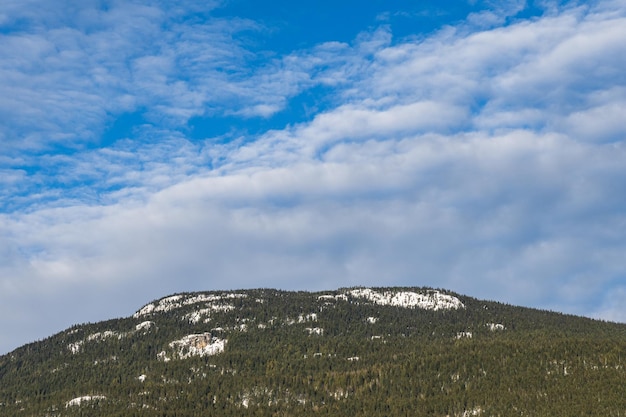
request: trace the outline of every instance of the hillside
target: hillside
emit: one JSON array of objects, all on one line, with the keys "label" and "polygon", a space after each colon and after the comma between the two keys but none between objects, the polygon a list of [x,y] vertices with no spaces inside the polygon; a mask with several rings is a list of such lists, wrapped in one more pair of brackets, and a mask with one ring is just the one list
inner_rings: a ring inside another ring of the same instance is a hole
[{"label": "hillside", "polygon": [[479,300],[445,291],[423,288],[354,288],[312,293],[264,289],[176,294],[147,304],[130,317],[76,326],[0,357],[0,416],[126,416],[130,417],[260,416],[622,416],[626,415],[626,325],[600,321]]}]

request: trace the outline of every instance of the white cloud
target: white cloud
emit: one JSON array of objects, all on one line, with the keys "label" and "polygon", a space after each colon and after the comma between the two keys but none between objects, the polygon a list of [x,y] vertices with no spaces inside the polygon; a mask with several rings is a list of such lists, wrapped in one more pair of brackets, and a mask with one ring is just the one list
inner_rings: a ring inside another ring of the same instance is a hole
[{"label": "white cloud", "polygon": [[602,142],[605,141],[613,141],[620,142],[626,139],[626,125],[620,122],[621,117],[626,114],[626,93],[622,99],[611,102],[604,103],[596,107],[592,107],[588,109],[577,111],[570,114],[564,119],[564,128],[570,135],[579,137],[586,140]]},{"label": "white cloud", "polygon": [[[170,29],[185,41],[156,44],[150,54],[131,51],[115,71],[89,64],[81,68],[107,87],[98,95],[75,80],[54,88],[20,91],[53,104],[72,96],[87,121],[76,129],[91,133],[104,113],[154,102],[148,116],[183,120],[199,112],[210,112],[219,100],[235,100],[220,110],[235,115],[268,117],[301,90],[317,83],[334,88],[328,100],[332,105],[307,121],[221,144],[214,141],[192,142],[166,122],[141,128],[137,136],[159,140],[121,141],[106,149],[78,150],[71,155],[4,157],[3,197],[25,199],[30,210],[0,215],[0,305],[28,318],[34,314],[20,297],[31,296],[38,315],[49,314],[50,300],[87,310],[77,318],[60,309],[55,324],[129,314],[142,302],[171,292],[197,289],[270,286],[315,289],[361,284],[433,285],[487,298],[621,320],[615,299],[605,296],[625,272],[623,227],[626,222],[626,157],[622,116],[626,105],[622,34],[626,11],[619,3],[611,8],[571,8],[548,16],[493,29],[477,29],[469,24],[443,30],[425,39],[391,43],[386,29],[360,38],[351,45],[330,43],[269,61],[259,68],[225,79],[216,68],[246,60],[244,47],[231,48],[219,20],[198,33],[175,21]],[[26,100],[3,104],[20,115],[41,114],[44,131],[62,135],[68,106],[46,116],[46,108]],[[10,69],[18,79],[26,73],[14,69],[38,61],[53,48],[38,36],[32,53]],[[38,158],[42,172],[28,172],[29,158]],[[201,47],[217,32],[217,47],[201,52]],[[21,195],[15,190],[25,183],[38,194]],[[52,186],[48,171],[62,174],[55,180],[69,186]],[[178,79],[183,62],[188,67],[186,80]],[[113,83],[122,66],[128,75]],[[145,12],[149,23],[162,18]],[[113,296],[120,310],[111,314]]]},{"label": "white cloud", "polygon": [[[108,9],[100,9],[97,3],[84,3],[62,16],[34,1],[31,5],[13,3],[4,9],[13,17],[25,16],[29,25],[26,30],[6,32],[0,39],[0,114],[7,122],[2,145],[7,152],[16,149],[39,149],[58,144],[73,147],[96,142],[110,120],[125,112],[144,111],[149,121],[174,129],[184,128],[191,117],[208,115],[237,114],[266,117],[282,109],[288,97],[298,93],[304,85],[311,85],[310,75],[290,65],[288,61],[268,65],[268,70],[251,66],[256,57],[237,36],[242,31],[263,32],[263,28],[249,20],[208,18],[202,25],[186,18],[182,11],[156,2],[149,6],[130,2],[113,2]],[[205,13],[216,5],[208,3],[201,7]]]},{"label": "white cloud", "polygon": [[624,306],[626,302],[626,289],[621,285],[615,285],[605,297],[601,306],[593,315],[597,318],[617,322],[626,323],[626,310]]},{"label": "white cloud", "polygon": [[[529,305],[557,305],[579,313],[575,306],[585,297],[598,291],[598,283],[623,267],[602,253],[623,253],[624,243],[613,236],[604,236],[611,224],[623,224],[626,220],[620,213],[592,218],[587,215],[609,197],[608,206],[623,207],[622,197],[612,195],[613,189],[597,186],[625,172],[618,165],[625,155],[574,143],[562,137],[544,137],[518,131],[507,136],[408,136],[396,141],[340,143],[328,151],[328,161],[311,161],[280,167],[260,167],[218,176],[191,177],[154,194],[144,202],[120,203],[102,208],[75,207],[43,211],[6,220],[5,225],[13,237],[12,264],[5,264],[3,285],[10,286],[19,277],[18,293],[25,291],[37,297],[57,297],[63,300],[75,297],[75,286],[95,289],[108,294],[115,289],[142,287],[146,298],[187,289],[271,286],[318,289],[343,285],[387,283],[442,286],[480,296]],[[557,303],[562,286],[575,286],[584,293],[571,297],[569,307]],[[137,307],[136,295],[126,295],[120,307],[129,311]],[[581,271],[594,271],[586,279],[570,281]]]},{"label": "white cloud", "polygon": [[526,7],[526,0],[508,0],[506,1],[487,1],[485,2],[488,7],[487,10],[479,12],[471,13],[467,18],[467,22],[479,28],[491,28],[497,25],[501,25],[505,23],[507,18],[514,16]]}]

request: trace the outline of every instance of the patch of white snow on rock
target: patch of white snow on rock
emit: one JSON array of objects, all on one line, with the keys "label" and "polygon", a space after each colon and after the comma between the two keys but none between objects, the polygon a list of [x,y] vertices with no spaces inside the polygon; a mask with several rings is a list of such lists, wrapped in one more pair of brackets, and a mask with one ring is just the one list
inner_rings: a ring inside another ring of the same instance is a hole
[{"label": "patch of white snow on rock", "polygon": [[73,354],[81,353],[86,342],[101,342],[113,338],[120,340],[139,331],[148,332],[156,323],[149,321],[144,321],[144,322],[137,324],[134,331],[124,332],[118,332],[110,330],[105,330],[107,331],[93,333],[89,335],[84,339],[67,344],[67,349]]},{"label": "patch of white snow on rock", "polygon": [[155,323],[151,321],[145,321],[141,323],[140,323],[135,326],[136,331],[144,330],[145,331],[149,330],[151,327],[155,325]]},{"label": "patch of white snow on rock", "polygon": [[79,340],[79,341],[72,343],[68,344],[67,347],[69,351],[73,354],[77,354],[81,352],[84,342],[83,340]]},{"label": "patch of white snow on rock", "polygon": [[343,301],[347,301],[348,299],[346,295],[344,294],[341,294],[337,295],[322,295],[318,296],[318,300],[321,301],[339,301],[339,300]]},{"label": "patch of white snow on rock", "polygon": [[229,300],[241,298],[246,298],[248,294],[233,293],[220,294],[222,295],[212,294],[180,295],[176,295],[164,298],[155,302],[146,305],[136,312],[132,317],[137,318],[155,313],[164,313],[189,305],[201,303],[213,303],[225,300]]},{"label": "patch of white snow on rock", "polygon": [[[174,350],[174,356],[178,359],[185,359],[194,356],[209,356],[218,354],[224,351],[227,340],[214,337],[209,333],[203,333],[201,334],[193,334],[185,336],[181,339],[170,342],[169,347]],[[164,350],[157,355],[159,360],[168,361],[171,359]]]},{"label": "patch of white snow on rock", "polygon": [[303,323],[313,321],[317,321],[318,317],[316,313],[309,313],[311,314],[303,315],[299,315],[298,319],[298,323]]},{"label": "patch of white snow on rock", "polygon": [[324,331],[324,329],[322,328],[316,327],[314,328],[306,328],[305,331],[307,331],[309,335],[323,335]]},{"label": "patch of white snow on rock", "polygon": [[441,293],[440,291],[433,290],[423,293],[419,293],[408,291],[393,292],[393,291],[378,292],[368,288],[354,289],[347,292],[349,296],[370,301],[378,305],[387,305],[406,308],[417,308],[436,311],[441,310],[448,310],[465,308],[464,304],[457,298],[453,296]]},{"label": "patch of white snow on rock", "polygon": [[205,324],[211,321],[211,313],[216,312],[227,312],[235,310],[235,306],[230,304],[214,304],[207,308],[201,309],[187,314],[183,316],[183,320],[186,320],[193,324],[196,324],[202,320]]},{"label": "patch of white snow on rock", "polygon": [[122,336],[117,332],[108,330],[107,331],[94,333],[88,336],[86,340],[89,341],[102,341],[109,338],[116,338],[121,339]]},{"label": "patch of white snow on rock", "polygon": [[77,397],[71,400],[66,403],[66,408],[68,408],[74,406],[80,406],[82,403],[91,401],[104,400],[106,399],[106,396],[102,395],[87,395],[89,396],[85,396]]}]

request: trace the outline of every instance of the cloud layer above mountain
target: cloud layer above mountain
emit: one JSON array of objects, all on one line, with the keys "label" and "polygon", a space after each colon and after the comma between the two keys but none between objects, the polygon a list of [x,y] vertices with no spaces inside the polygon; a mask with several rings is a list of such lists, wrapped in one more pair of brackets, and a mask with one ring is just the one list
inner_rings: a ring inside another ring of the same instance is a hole
[{"label": "cloud layer above mountain", "polygon": [[318,290],[356,285],[441,287],[478,297],[626,322],[626,191],[626,42],[626,1],[538,4],[507,2],[468,10],[464,19],[444,22],[435,30],[395,37],[393,13],[381,14],[347,41],[333,38],[305,46],[276,47],[282,29],[260,19],[220,14],[221,3],[138,1],[65,1],[67,8],[52,7],[48,1],[5,1],[0,8],[0,272],[1,353],[77,322],[129,315],[144,302],[177,291],[263,287]]}]

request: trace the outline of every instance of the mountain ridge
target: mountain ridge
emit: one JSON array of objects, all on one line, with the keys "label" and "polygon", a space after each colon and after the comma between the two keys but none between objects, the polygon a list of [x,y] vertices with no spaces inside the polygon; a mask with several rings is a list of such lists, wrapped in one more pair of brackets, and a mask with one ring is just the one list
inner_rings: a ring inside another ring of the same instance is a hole
[{"label": "mountain ridge", "polygon": [[[129,317],[76,325],[47,338],[21,347],[0,357],[0,415],[76,416],[88,412],[94,416],[317,415],[517,415],[570,415],[584,409],[594,415],[618,415],[626,411],[626,369],[626,325],[477,299],[442,289],[418,287],[354,287],[315,292],[268,289],[187,292],[169,295],[145,304]],[[555,409],[572,395],[578,396],[574,403]],[[581,394],[581,388],[595,380],[593,387]],[[595,396],[595,403],[586,400]]]}]

